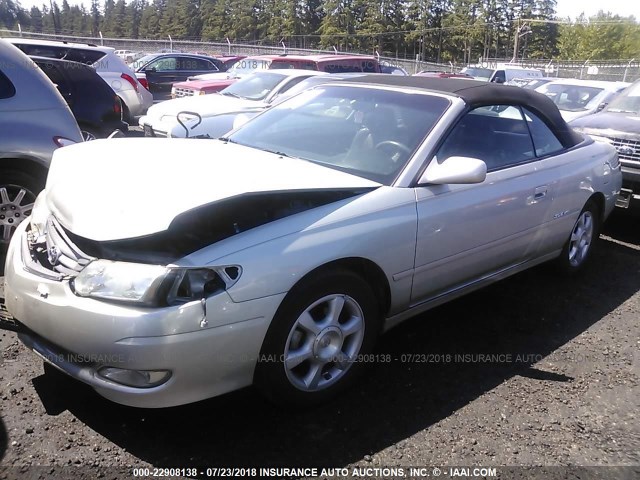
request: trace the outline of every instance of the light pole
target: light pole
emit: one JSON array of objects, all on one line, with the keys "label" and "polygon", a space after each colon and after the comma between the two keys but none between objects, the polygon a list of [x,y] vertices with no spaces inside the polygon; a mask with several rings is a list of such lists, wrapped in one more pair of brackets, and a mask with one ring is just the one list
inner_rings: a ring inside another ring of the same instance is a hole
[{"label": "light pole", "polygon": [[519,39],[524,36],[532,33],[531,28],[525,22],[520,26],[519,24],[520,20],[518,20],[517,27],[514,36],[514,46],[513,55],[512,59],[510,63],[516,63],[517,61],[518,55]]}]

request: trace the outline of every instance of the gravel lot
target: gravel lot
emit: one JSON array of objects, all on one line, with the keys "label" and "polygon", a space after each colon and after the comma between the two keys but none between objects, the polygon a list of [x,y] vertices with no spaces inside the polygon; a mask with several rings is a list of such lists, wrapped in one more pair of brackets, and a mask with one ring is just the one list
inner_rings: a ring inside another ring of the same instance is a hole
[{"label": "gravel lot", "polygon": [[[250,388],[189,406],[160,410],[131,409],[108,402],[83,385],[43,366],[10,332],[0,333],[0,410],[0,478],[130,478],[132,466],[343,466],[520,465],[640,466],[640,218],[617,214],[608,223],[588,270],[569,282],[544,265],[409,320],[383,337],[377,351],[393,359],[373,365],[367,378],[342,398],[322,408],[306,412],[283,411],[266,402]],[[640,478],[640,467],[606,473],[591,478]]]}]

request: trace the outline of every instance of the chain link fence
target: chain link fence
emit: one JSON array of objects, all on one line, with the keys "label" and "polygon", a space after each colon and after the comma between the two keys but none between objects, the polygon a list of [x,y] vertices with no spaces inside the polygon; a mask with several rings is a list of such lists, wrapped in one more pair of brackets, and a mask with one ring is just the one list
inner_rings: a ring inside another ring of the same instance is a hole
[{"label": "chain link fence", "polygon": [[[245,55],[278,54],[375,54],[375,52],[362,52],[297,48],[290,48],[284,43],[277,45],[265,42],[246,44],[229,42],[207,42],[191,40],[174,40],[169,37],[163,40],[106,38],[100,37],[85,37],[66,35],[41,34],[10,30],[0,29],[0,37],[10,37],[37,38],[108,46],[120,50],[130,50],[141,55],[159,52],[197,52],[212,55]],[[592,60],[573,60],[527,59],[517,62],[519,66],[541,69],[547,77],[552,77],[631,82],[640,79],[640,59],[600,61]],[[402,67],[410,74],[423,70],[450,72],[458,72],[465,64],[429,62],[398,57],[378,56],[383,64]],[[510,63],[510,59],[494,59],[483,60],[477,65],[489,68],[496,68],[498,64]]]}]

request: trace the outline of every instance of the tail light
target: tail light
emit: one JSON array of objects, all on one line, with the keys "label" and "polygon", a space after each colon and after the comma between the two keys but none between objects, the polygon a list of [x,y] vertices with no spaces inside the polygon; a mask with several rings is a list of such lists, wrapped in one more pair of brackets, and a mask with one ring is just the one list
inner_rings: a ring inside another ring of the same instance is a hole
[{"label": "tail light", "polygon": [[138,88],[138,80],[125,73],[122,73],[120,77],[130,83],[137,93],[139,91]]},{"label": "tail light", "polygon": [[146,78],[142,78],[138,79],[139,83],[146,89],[149,90],[149,86],[148,82]]},{"label": "tail light", "polygon": [[55,136],[57,137],[53,137],[53,141],[58,147],[62,147],[70,145],[77,143],[76,142],[70,139],[63,137]]},{"label": "tail light", "polygon": [[121,118],[122,112],[122,107],[120,98],[116,95],[114,98],[113,110],[115,114],[119,115]]}]

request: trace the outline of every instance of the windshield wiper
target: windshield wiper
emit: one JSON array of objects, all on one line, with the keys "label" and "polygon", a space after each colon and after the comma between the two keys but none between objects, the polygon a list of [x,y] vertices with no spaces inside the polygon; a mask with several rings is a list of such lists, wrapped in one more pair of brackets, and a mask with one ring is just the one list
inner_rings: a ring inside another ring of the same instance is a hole
[{"label": "windshield wiper", "polygon": [[222,136],[217,139],[227,143],[231,143],[258,149],[263,151],[277,155],[282,157],[293,158],[300,158],[293,156],[281,151],[273,150],[252,145],[247,145],[236,141],[226,136]]},{"label": "windshield wiper", "polygon": [[299,158],[294,156],[293,156],[281,151],[267,149],[267,148],[256,147],[256,148],[260,148],[259,149],[273,154],[278,155],[282,157],[293,158]]},{"label": "windshield wiper", "polygon": [[231,92],[219,92],[223,95],[230,96],[236,98],[242,98],[239,95]]},{"label": "windshield wiper", "polygon": [[636,114],[639,112],[631,110],[615,109],[609,109],[608,111],[616,113],[627,113]]}]

